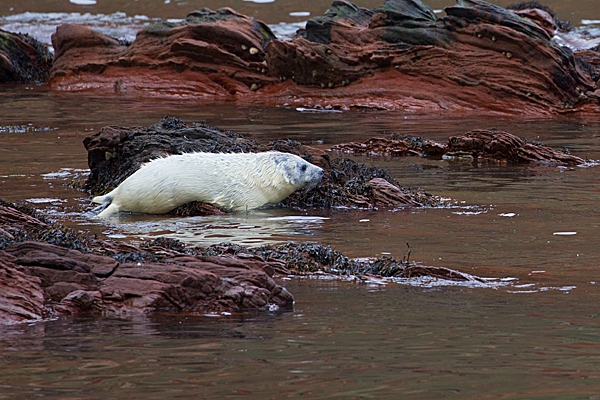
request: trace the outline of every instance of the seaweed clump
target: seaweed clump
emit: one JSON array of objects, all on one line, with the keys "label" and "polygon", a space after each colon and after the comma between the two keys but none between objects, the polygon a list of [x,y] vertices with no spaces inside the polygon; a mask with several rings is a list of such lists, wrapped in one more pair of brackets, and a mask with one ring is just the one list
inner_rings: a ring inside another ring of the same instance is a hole
[{"label": "seaweed clump", "polygon": [[331,168],[317,186],[313,188],[305,188],[294,193],[280,203],[285,206],[298,208],[309,207],[336,208],[346,207],[373,208],[377,203],[372,185],[370,181],[376,178],[380,178],[395,186],[422,206],[438,206],[442,203],[439,198],[423,191],[404,188],[384,169],[375,166],[370,167],[346,158],[331,159]]},{"label": "seaweed clump", "polygon": [[0,213],[0,249],[5,248],[7,244],[32,240],[51,244],[66,248],[73,249],[89,253],[94,246],[94,242],[95,238],[76,231],[63,225],[54,223],[38,213],[35,209],[22,204],[15,204],[0,198],[0,208],[2,209]]},{"label": "seaweed clump", "polygon": [[6,83],[10,82],[19,83],[46,83],[48,79],[54,58],[46,46],[28,34],[14,33],[0,29],[0,83]]},{"label": "seaweed clump", "polygon": [[328,246],[314,243],[288,243],[276,245],[266,245],[258,247],[245,247],[229,243],[223,243],[204,248],[195,248],[194,252],[199,255],[206,256],[214,256],[231,255],[242,258],[258,257],[271,265],[279,274],[304,275],[311,275],[317,273],[323,273],[343,277],[363,277],[374,276],[388,278],[407,278],[428,277],[466,282],[468,281],[483,282],[480,278],[447,268],[425,266],[409,261],[407,256],[401,260],[388,256],[384,256],[377,258],[366,258],[352,259]]}]

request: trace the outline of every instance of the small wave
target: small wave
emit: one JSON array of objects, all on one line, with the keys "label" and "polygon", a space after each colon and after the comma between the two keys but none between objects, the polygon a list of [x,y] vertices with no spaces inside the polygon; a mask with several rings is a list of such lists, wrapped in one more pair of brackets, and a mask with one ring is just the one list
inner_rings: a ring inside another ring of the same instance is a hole
[{"label": "small wave", "polygon": [[517,215],[518,215],[518,214],[511,212],[509,213],[502,213],[498,214],[498,216],[511,218]]},{"label": "small wave", "polygon": [[63,168],[58,171],[42,174],[41,173],[41,177],[46,180],[50,180],[61,179],[65,180],[71,178],[77,178],[88,175],[90,171],[87,169]]},{"label": "small wave", "polygon": [[342,111],[337,109],[329,108],[318,108],[320,107],[311,108],[299,107],[295,110],[304,113],[342,113]]},{"label": "small wave", "polygon": [[47,132],[52,130],[56,130],[59,128],[41,127],[36,127],[32,125],[25,126],[21,125],[8,125],[4,126],[0,126],[0,133],[17,133],[40,132]]},{"label": "small wave", "polygon": [[508,293],[521,294],[528,294],[544,292],[553,291],[558,291],[563,292],[567,294],[571,291],[577,288],[577,286],[560,286],[556,287],[552,286],[553,287],[542,287],[523,290],[507,290]]},{"label": "small wave", "polygon": [[25,200],[28,203],[35,204],[54,203],[61,203],[66,202],[66,200],[55,198],[33,198]]}]

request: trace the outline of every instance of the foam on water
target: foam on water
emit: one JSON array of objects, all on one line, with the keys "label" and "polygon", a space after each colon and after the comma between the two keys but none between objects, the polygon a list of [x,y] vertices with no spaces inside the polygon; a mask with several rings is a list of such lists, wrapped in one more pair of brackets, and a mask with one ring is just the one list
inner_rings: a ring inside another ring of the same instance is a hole
[{"label": "foam on water", "polygon": [[108,36],[127,41],[133,41],[138,31],[150,23],[160,21],[161,19],[148,17],[143,15],[129,16],[122,12],[116,12],[111,14],[69,13],[48,13],[26,12],[24,13],[0,17],[0,28],[8,31],[24,33],[28,34],[41,42],[51,46],[51,35],[55,32],[57,27],[61,25],[74,23],[89,26]]}]

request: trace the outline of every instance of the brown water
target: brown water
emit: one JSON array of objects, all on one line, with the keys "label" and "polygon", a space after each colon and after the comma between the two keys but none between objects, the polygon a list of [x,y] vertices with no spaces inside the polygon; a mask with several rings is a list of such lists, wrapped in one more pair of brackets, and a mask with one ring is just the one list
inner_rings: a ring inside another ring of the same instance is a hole
[{"label": "brown water", "polygon": [[[60,320],[28,325],[0,326],[0,398],[15,399],[40,397],[65,399],[160,398],[334,398],[569,398],[597,398],[600,394],[600,276],[599,167],[584,168],[475,166],[422,159],[359,158],[362,162],[387,167],[398,181],[457,201],[454,208],[393,211],[296,211],[271,209],[224,217],[188,218],[125,216],[104,222],[89,219],[89,196],[65,186],[87,169],[83,138],[108,125],[149,125],[168,115],[236,130],[262,141],[283,136],[321,147],[396,131],[441,140],[470,129],[495,127],[594,159],[600,159],[600,118],[565,117],[543,120],[512,118],[424,116],[372,111],[333,113],[303,113],[287,108],[234,107],[230,104],[196,104],[192,102],[94,98],[79,94],[49,93],[42,87],[18,86],[0,89],[0,198],[26,202],[63,223],[125,240],[140,240],[161,235],[177,238],[191,244],[207,244],[227,240],[249,245],[290,240],[322,242],[353,256],[404,255],[409,242],[412,259],[430,265],[449,267],[491,278],[487,287],[450,286],[442,282],[417,281],[367,285],[337,280],[278,278],[296,297],[294,312],[211,316],[168,315],[98,320]],[[167,7],[201,8],[200,2],[146,2],[148,12],[137,2],[111,0],[83,10],[108,13],[127,8],[151,16],[170,16]],[[70,11],[68,3],[28,1],[11,4],[15,11]],[[566,13],[584,13],[591,19],[596,11],[591,2],[560,2]],[[298,8],[278,1],[268,4],[221,2],[247,13],[242,7]]]}]

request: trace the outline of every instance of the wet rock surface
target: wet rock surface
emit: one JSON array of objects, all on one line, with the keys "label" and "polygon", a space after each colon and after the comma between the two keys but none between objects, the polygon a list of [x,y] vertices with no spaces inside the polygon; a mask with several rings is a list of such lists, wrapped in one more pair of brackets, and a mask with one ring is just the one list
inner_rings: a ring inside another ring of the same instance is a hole
[{"label": "wet rock surface", "polygon": [[271,245],[249,248],[225,243],[208,247],[195,249],[201,254],[210,255],[232,254],[243,257],[259,257],[272,264],[273,269],[281,273],[288,273],[305,275],[320,272],[338,276],[352,276],[365,278],[369,276],[404,278],[428,277],[466,282],[483,282],[481,279],[472,275],[445,268],[423,266],[409,261],[410,252],[401,260],[386,256],[378,258],[368,258],[352,259],[328,246],[314,243],[287,243],[279,245]]},{"label": "wet rock surface", "polygon": [[585,162],[582,158],[558,151],[540,143],[530,142],[524,140],[516,136],[506,132],[490,130],[474,130],[465,134],[449,137],[448,151],[445,155],[445,157],[457,152],[471,154],[476,161],[520,163],[532,163],[578,165]]},{"label": "wet rock surface", "polygon": [[541,143],[527,141],[509,133],[498,130],[473,130],[464,134],[450,137],[447,143],[443,143],[417,137],[393,134],[386,138],[371,138],[364,142],[353,142],[341,144],[332,147],[329,151],[365,155],[394,156],[407,156],[412,155],[460,161],[472,161],[476,163],[490,162],[495,163],[530,163],[568,165],[578,165],[586,163],[584,159],[552,148]]},{"label": "wet rock surface", "polygon": [[481,278],[445,268],[422,266],[406,259],[400,260],[389,257],[362,259],[351,259],[327,246],[311,243],[300,244],[294,243],[250,248],[226,243],[207,247],[189,248],[176,240],[161,238],[138,245],[102,240],[48,221],[36,214],[33,210],[0,200],[0,323],[11,323],[74,315],[112,315],[121,316],[159,311],[178,312],[210,312],[289,307],[293,305],[293,295],[273,280],[274,273],[301,275],[321,273],[363,280],[378,277],[409,278],[424,277],[470,283],[482,283]]},{"label": "wet rock surface", "polygon": [[14,33],[5,31],[0,29],[0,83],[42,83],[47,81],[52,67],[53,57],[47,48],[41,43],[27,34]]},{"label": "wet rock surface", "polygon": [[215,99],[233,99],[270,104],[328,105],[429,112],[434,111],[450,112],[471,111],[540,115],[576,110],[594,111],[600,107],[597,95],[599,71],[595,59],[596,50],[587,50],[582,57],[552,40],[553,30],[562,26],[549,11],[532,3],[509,10],[478,0],[460,0],[457,5],[445,8],[446,16],[439,19],[431,9],[419,1],[389,0],[373,11],[346,1],[335,0],[325,15],[311,18],[292,41],[278,40],[265,24],[226,8],[213,11],[206,9],[189,14],[184,23],[159,23],[145,28],[131,44],[121,43],[83,26],[65,25],[58,28],[53,40],[57,55],[50,78],[51,87],[61,90],[84,90],[164,96],[185,95]]},{"label": "wet rock surface", "polygon": [[[266,145],[247,139],[235,132],[224,132],[216,128],[201,124],[187,124],[177,118],[166,118],[148,128],[140,127],[105,127],[99,132],[85,139],[84,144],[88,152],[88,163],[91,171],[88,180],[83,186],[94,194],[103,194],[111,190],[140,167],[143,163],[160,156],[196,151],[211,152],[253,152],[275,150],[293,153],[325,169],[325,174],[320,184],[315,187],[301,189],[281,202],[282,206],[299,208],[316,207],[324,208],[341,207],[371,208],[379,206],[393,207],[420,206],[436,206],[440,204],[439,199],[420,190],[412,190],[404,188],[383,169],[375,167],[369,167],[348,159],[339,158],[332,160],[326,152],[294,141],[286,140],[277,140]],[[212,214],[226,212],[213,206],[200,203],[189,203],[176,209],[172,213],[183,216]],[[370,182],[375,178],[381,178],[389,183],[384,186],[377,182]]]}]

